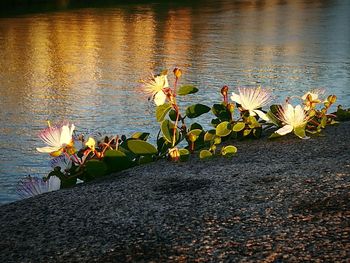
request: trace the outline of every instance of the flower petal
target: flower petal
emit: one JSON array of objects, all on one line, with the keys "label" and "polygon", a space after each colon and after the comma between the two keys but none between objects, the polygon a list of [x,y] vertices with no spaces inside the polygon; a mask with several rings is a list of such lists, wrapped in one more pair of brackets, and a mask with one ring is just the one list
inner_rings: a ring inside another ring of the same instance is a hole
[{"label": "flower petal", "polygon": [[48,192],[53,191],[59,190],[60,188],[61,180],[56,176],[50,176],[49,180],[48,181]]},{"label": "flower petal", "polygon": [[286,125],[276,131],[276,133],[278,133],[280,135],[284,135],[289,133],[293,131],[293,126],[289,125]]},{"label": "flower petal", "polygon": [[240,95],[233,93],[232,92],[231,100],[239,104],[242,104],[241,100]]},{"label": "flower petal", "polygon": [[268,122],[269,120],[270,122],[270,120],[267,115],[263,112],[259,110],[254,110],[255,113],[262,119]]},{"label": "flower petal", "polygon": [[72,139],[71,132],[70,134],[70,129],[68,125],[64,125],[61,129],[60,144],[63,145],[67,145],[71,143]]},{"label": "flower petal", "polygon": [[252,116],[256,116],[256,114],[254,110],[249,110],[249,115]]},{"label": "flower petal", "polygon": [[157,106],[163,105],[164,104],[166,100],[166,96],[163,91],[160,91],[159,93],[158,91],[154,97],[154,101]]},{"label": "flower petal", "polygon": [[36,148],[37,151],[44,153],[50,153],[58,151],[60,148],[61,147],[46,146],[44,147]]}]

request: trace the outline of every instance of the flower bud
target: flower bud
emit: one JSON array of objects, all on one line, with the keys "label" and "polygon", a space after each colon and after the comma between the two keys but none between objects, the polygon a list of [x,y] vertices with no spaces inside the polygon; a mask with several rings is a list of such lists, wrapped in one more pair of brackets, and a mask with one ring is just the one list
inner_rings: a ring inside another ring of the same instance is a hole
[{"label": "flower bud", "polygon": [[195,142],[198,138],[198,136],[192,133],[190,133],[188,134],[188,138],[191,142]]},{"label": "flower bud", "polygon": [[174,68],[173,72],[176,78],[180,78],[182,74],[182,70],[181,69],[176,67],[177,68]]},{"label": "flower bud", "polygon": [[212,152],[215,152],[217,147],[215,146],[217,145],[212,145],[209,150]]},{"label": "flower bud", "polygon": [[235,105],[233,103],[229,103],[227,106],[227,109],[232,113],[233,113],[235,109]]},{"label": "flower bud", "polygon": [[93,151],[95,151],[95,149],[96,141],[91,137],[89,137],[87,142],[84,144]]},{"label": "flower bud", "polygon": [[170,160],[175,162],[179,161],[180,157],[180,153],[177,147],[175,147],[170,149],[169,150],[169,154]]},{"label": "flower bud", "polygon": [[309,114],[308,114],[310,118],[315,116],[316,115],[316,111],[313,109],[312,108],[309,112]]},{"label": "flower bud", "polygon": [[336,102],[337,98],[336,95],[330,95],[329,97],[328,95],[327,101],[328,101],[332,104]]},{"label": "flower bud", "polygon": [[221,94],[225,97],[229,96],[228,95],[228,88],[229,90],[228,86],[224,85],[226,86],[223,86],[221,90]]}]

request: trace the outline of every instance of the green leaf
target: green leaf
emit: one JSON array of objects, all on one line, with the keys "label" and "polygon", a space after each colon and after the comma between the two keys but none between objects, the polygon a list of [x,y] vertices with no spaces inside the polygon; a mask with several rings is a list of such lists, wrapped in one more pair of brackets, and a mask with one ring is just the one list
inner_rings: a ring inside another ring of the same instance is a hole
[{"label": "green leaf", "polygon": [[223,156],[230,157],[237,153],[237,148],[235,146],[231,145],[225,147],[223,147],[221,151],[221,153]]},{"label": "green leaf", "polygon": [[140,140],[128,140],[127,142],[127,146],[130,151],[137,155],[150,155],[155,154],[157,153],[157,149],[151,144],[147,142]]},{"label": "green leaf", "polygon": [[225,105],[221,104],[214,104],[211,110],[212,110],[213,114],[217,117],[222,121],[229,121],[231,118],[231,112],[227,109]]},{"label": "green leaf", "polygon": [[300,138],[303,139],[309,138],[306,135],[305,131],[305,127],[307,126],[304,125],[302,126],[301,126],[294,128],[294,134]]},{"label": "green leaf", "polygon": [[166,115],[169,111],[172,108],[170,103],[164,103],[163,105],[157,106],[156,111],[156,118],[158,122],[162,122],[164,119]]},{"label": "green leaf", "polygon": [[179,149],[180,157],[180,161],[185,162],[183,161],[188,161],[188,160],[190,156],[190,152],[186,149]]},{"label": "green leaf", "polygon": [[175,110],[173,109],[171,109],[169,113],[169,118],[173,121],[175,122],[176,121],[176,117],[177,115]]},{"label": "green leaf", "polygon": [[203,127],[199,124],[195,122],[196,123],[191,124],[190,129],[191,130],[193,130],[198,129],[203,130]]},{"label": "green leaf", "polygon": [[151,133],[136,132],[132,134],[131,137],[133,139],[144,140],[145,142],[148,138],[150,134]]},{"label": "green leaf", "polygon": [[269,136],[269,139],[275,139],[283,136],[275,132]]},{"label": "green leaf", "polygon": [[208,130],[204,136],[204,141],[212,141],[216,136],[216,131],[214,130],[209,130],[209,132]]},{"label": "green leaf", "polygon": [[214,144],[217,145],[221,143],[221,137],[217,136],[215,136],[214,140]]},{"label": "green leaf", "polygon": [[141,164],[145,164],[150,163],[154,161],[152,155],[144,155],[146,156],[141,156],[138,163]]},{"label": "green leaf", "polygon": [[170,143],[163,138],[165,137],[160,137],[157,141],[157,149],[159,153],[163,154],[167,152],[170,147],[171,149],[171,143]]},{"label": "green leaf", "polygon": [[[166,120],[163,121],[161,125],[161,130],[166,141],[169,141],[167,142],[172,143],[173,139],[173,136],[174,124],[170,121],[166,119]],[[176,128],[176,141],[177,141],[179,137],[179,134]]]},{"label": "green leaf", "polygon": [[204,159],[211,158],[213,155],[210,151],[206,150],[202,150],[200,153],[200,159]]},{"label": "green leaf", "polygon": [[277,126],[281,126],[281,122],[271,110],[266,113],[266,114],[270,121],[271,122]]},{"label": "green leaf", "polygon": [[213,120],[212,118],[211,123],[213,127],[217,127],[217,125],[221,123],[220,119],[218,118],[214,119]]},{"label": "green leaf", "polygon": [[255,138],[261,138],[262,132],[262,128],[260,127],[261,128],[257,128],[253,129],[253,134]]},{"label": "green leaf", "polygon": [[190,85],[184,85],[180,87],[177,93],[178,95],[183,96],[188,94],[192,94],[198,92],[198,88],[194,87],[196,86]]},{"label": "green leaf", "polygon": [[61,183],[60,188],[65,188],[74,187],[72,186],[76,185],[77,179],[77,177],[69,177],[67,178],[68,177],[61,179]]},{"label": "green leaf", "polygon": [[106,175],[108,168],[107,170],[107,166],[104,162],[97,160],[93,159],[88,161],[85,163],[85,170],[89,177],[96,178]]},{"label": "green leaf", "polygon": [[234,125],[232,130],[236,132],[238,132],[244,129],[245,127],[245,123],[243,122],[239,122]]},{"label": "green leaf", "polygon": [[338,106],[337,111],[336,113],[335,113],[337,117],[336,120],[341,121],[349,121],[350,119],[350,109],[344,109],[340,106]]},{"label": "green leaf", "polygon": [[106,164],[110,172],[116,172],[124,170],[134,166],[134,163],[129,159],[125,153],[119,150],[107,150],[105,153],[103,160]]},{"label": "green leaf", "polygon": [[243,131],[243,135],[244,137],[249,135],[250,134],[252,130],[251,129],[247,129]]},{"label": "green leaf", "polygon": [[247,119],[248,124],[251,129],[256,128],[262,127],[261,126],[261,125],[256,119],[254,116],[249,116]]},{"label": "green leaf", "polygon": [[200,129],[195,129],[190,131],[189,131],[187,135],[194,134],[192,135],[200,136],[200,134],[204,131]]},{"label": "green leaf", "polygon": [[201,138],[201,141],[203,141],[203,136],[201,136],[204,131],[199,129],[195,129],[190,131],[187,133],[187,139],[192,142],[198,141],[196,140],[200,138]]},{"label": "green leaf", "polygon": [[187,117],[191,118],[195,118],[210,111],[210,108],[208,106],[201,104],[190,105],[186,110],[186,113]]},{"label": "green leaf", "polygon": [[229,130],[228,128],[229,122],[227,121],[223,122],[221,122],[216,128],[216,135],[222,137],[228,136],[231,132],[230,128]]},{"label": "green leaf", "polygon": [[323,116],[321,120],[321,124],[320,122],[321,128],[325,128],[327,124],[327,117],[325,116]]}]

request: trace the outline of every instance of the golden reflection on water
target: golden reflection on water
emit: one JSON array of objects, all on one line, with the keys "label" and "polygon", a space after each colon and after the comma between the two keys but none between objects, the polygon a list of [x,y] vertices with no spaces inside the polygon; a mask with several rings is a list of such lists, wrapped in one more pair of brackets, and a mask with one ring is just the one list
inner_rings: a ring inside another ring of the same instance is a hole
[{"label": "golden reflection on water", "polygon": [[[37,131],[45,125],[46,119],[57,120],[65,118],[76,122],[78,127],[86,128],[109,129],[115,132],[129,133],[140,127],[148,131],[156,131],[152,109],[137,81],[153,71],[179,66],[185,69],[183,83],[191,82],[201,88],[202,93],[185,99],[204,101],[221,97],[217,91],[224,85],[244,85],[259,82],[282,93],[299,92],[311,87],[328,86],[345,102],[350,102],[350,94],[346,87],[350,85],[350,66],[349,3],[317,0],[227,1],[203,1],[184,4],[137,5],[119,6],[111,8],[92,8],[0,18],[0,140],[0,146],[4,149],[0,155],[0,190],[9,192],[11,187],[4,190],[1,185],[14,173],[19,176],[28,174],[28,169],[18,170],[19,163],[25,163],[34,172],[42,172],[48,158],[36,154],[33,149],[41,143],[36,138]],[[7,141],[14,145],[15,151],[7,146]],[[19,145],[13,134],[18,135]],[[20,145],[26,145],[24,150]]]}]

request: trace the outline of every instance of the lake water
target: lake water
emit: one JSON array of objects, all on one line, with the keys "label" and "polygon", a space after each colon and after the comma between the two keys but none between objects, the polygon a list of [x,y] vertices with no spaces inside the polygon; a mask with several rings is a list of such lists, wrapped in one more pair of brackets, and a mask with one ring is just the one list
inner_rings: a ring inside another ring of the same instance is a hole
[{"label": "lake water", "polygon": [[153,108],[137,81],[151,73],[179,66],[185,71],[182,83],[193,83],[201,89],[198,95],[189,97],[185,103],[200,102],[210,105],[220,99],[219,90],[224,84],[233,88],[238,85],[249,85],[257,83],[274,90],[277,101],[282,101],[285,96],[301,94],[311,88],[324,87],[328,93],[337,94],[339,104],[350,105],[350,1],[323,0],[207,1],[172,4],[136,4],[54,11],[46,13],[36,13],[0,18],[0,204],[20,199],[15,193],[16,181],[26,175],[45,175],[49,170],[49,156],[36,152],[35,148],[44,145],[36,135],[46,124],[46,120],[57,121],[66,119],[74,122],[78,130],[130,135],[134,131],[157,131]]}]

